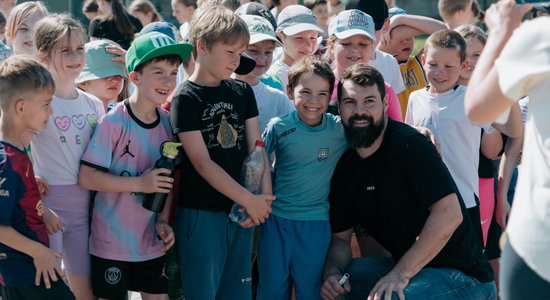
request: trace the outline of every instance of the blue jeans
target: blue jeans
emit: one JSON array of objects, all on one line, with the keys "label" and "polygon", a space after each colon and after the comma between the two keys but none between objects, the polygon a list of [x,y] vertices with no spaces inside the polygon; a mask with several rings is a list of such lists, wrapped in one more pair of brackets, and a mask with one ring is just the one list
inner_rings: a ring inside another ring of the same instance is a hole
[{"label": "blue jeans", "polygon": [[[496,288],[494,282],[483,283],[474,278],[467,275],[456,269],[444,268],[425,268],[415,275],[404,290],[404,295],[406,300],[421,299],[442,299],[449,300],[454,299],[458,300],[471,299],[496,299]],[[359,299],[364,300],[378,281],[395,267],[395,263],[392,258],[378,257],[363,258],[353,259],[346,271],[350,276],[349,280],[351,287],[351,292],[345,296],[349,300]],[[397,293],[393,293],[392,299],[398,299]]]}]

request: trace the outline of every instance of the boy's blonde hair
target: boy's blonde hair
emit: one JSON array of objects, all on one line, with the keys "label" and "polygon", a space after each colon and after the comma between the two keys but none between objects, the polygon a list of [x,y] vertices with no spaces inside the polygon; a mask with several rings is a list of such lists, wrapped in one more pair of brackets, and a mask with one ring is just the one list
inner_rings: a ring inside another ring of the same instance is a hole
[{"label": "boy's blonde hair", "polygon": [[30,57],[23,55],[14,55],[9,57],[0,64],[0,106],[3,110],[7,110],[22,93],[32,93],[45,90],[53,94],[55,88],[55,84],[51,74],[43,65]]},{"label": "boy's blonde hair", "polygon": [[35,1],[33,2],[26,2],[16,5],[12,10],[7,18],[5,33],[6,39],[10,45],[15,38],[15,36],[21,25],[23,23],[28,20],[33,13],[37,12],[44,16],[48,15],[48,11],[41,1]]},{"label": "boy's blonde hair", "polygon": [[447,49],[454,49],[458,52],[460,59],[461,63],[465,60],[466,52],[466,43],[460,34],[453,30],[445,29],[434,32],[425,42],[424,52],[426,56],[428,52],[431,47],[437,47]]},{"label": "boy's blonde hair", "polygon": [[462,37],[465,40],[474,38],[478,40],[481,44],[485,45],[487,40],[487,35],[480,27],[473,25],[463,25],[461,26],[460,26],[455,29]]},{"label": "boy's blonde hair", "polygon": [[443,19],[447,19],[451,18],[458,12],[467,9],[471,9],[473,0],[439,0],[438,5],[439,13]]},{"label": "boy's blonde hair", "polygon": [[288,74],[288,82],[287,89],[293,91],[295,87],[299,84],[300,77],[304,74],[314,74],[319,76],[328,81],[329,85],[329,93],[333,91],[335,80],[335,76],[328,63],[322,59],[312,55],[298,59],[290,68]]},{"label": "boy's blonde hair", "polygon": [[84,44],[86,36],[82,25],[77,21],[73,19],[67,14],[53,14],[44,18],[38,22],[34,40],[35,46],[37,48],[39,60],[43,62],[51,61],[55,50],[59,47],[65,37],[70,37],[74,33],[81,38]]},{"label": "boy's blonde hair", "polygon": [[208,51],[216,43],[220,42],[224,44],[230,44],[240,40],[243,46],[248,47],[250,36],[246,22],[229,9],[221,6],[213,6],[200,8],[195,12],[190,23],[190,28],[189,37],[190,43],[194,46],[193,55],[196,59],[197,53],[197,43],[200,39],[205,43]]}]

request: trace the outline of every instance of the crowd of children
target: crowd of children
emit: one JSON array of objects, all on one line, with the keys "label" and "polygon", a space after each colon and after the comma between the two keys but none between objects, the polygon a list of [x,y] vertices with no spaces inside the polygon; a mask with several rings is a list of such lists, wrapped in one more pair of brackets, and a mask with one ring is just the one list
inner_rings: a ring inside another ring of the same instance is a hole
[{"label": "crowd of children", "polygon": [[[306,1],[305,7],[293,1],[273,1],[272,10],[260,3],[247,3],[234,11],[239,1],[171,0],[171,6],[180,28],[162,20],[151,1],[133,1],[127,11],[121,0],[98,0],[99,15],[93,19],[88,34],[78,21],[65,14],[50,14],[42,2],[25,2],[6,9],[5,40],[0,45],[0,285],[4,299],[124,299],[129,291],[140,292],[143,299],[168,299],[169,280],[182,286],[184,293],[169,298],[206,299],[320,299],[324,263],[332,238],[328,198],[332,174],[340,158],[349,147],[338,111],[340,80],[348,68],[375,68],[384,76],[384,112],[393,120],[406,123],[435,137],[438,150],[456,185],[481,243],[485,246],[494,272],[499,272],[498,228],[505,226],[510,209],[506,196],[522,144],[521,107],[512,103],[504,119],[480,124],[469,121],[464,101],[488,40],[486,32],[474,25],[483,15],[476,0],[439,0],[439,10],[444,22],[411,14],[384,1]],[[265,170],[260,194],[253,194],[240,184],[241,165],[258,140],[265,141]],[[175,178],[170,177],[172,170],[154,167],[163,142],[182,143]],[[163,211],[156,213],[141,207],[145,194],[168,193],[168,199]],[[235,224],[226,216],[235,202],[249,214],[246,220]],[[363,256],[369,255],[366,232],[358,225],[355,230]],[[423,49],[413,53],[415,36],[429,34]],[[258,285],[253,277],[253,244],[257,249]],[[499,180],[494,181],[498,169],[491,163],[505,153]],[[177,278],[169,278],[167,270],[174,263],[181,268]],[[166,251],[175,251],[178,262],[169,262]],[[520,12],[508,8],[506,12],[523,15],[530,6]],[[488,25],[500,17],[493,10]]]}]

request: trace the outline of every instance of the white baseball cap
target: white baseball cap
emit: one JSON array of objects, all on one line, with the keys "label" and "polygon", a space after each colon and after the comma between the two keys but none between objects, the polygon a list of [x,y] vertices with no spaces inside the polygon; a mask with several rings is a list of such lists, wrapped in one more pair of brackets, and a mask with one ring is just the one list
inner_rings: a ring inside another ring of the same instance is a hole
[{"label": "white baseball cap", "polygon": [[313,30],[318,32],[323,33],[323,30],[319,27],[316,16],[311,10],[304,6],[300,5],[290,5],[283,9],[279,14],[277,20],[277,32],[281,31],[286,35],[292,36],[307,30]]},{"label": "white baseball cap", "polygon": [[328,30],[329,36],[334,35],[339,39],[345,39],[352,36],[357,35],[361,35],[366,36],[373,40],[377,40],[376,39],[374,34],[375,28],[374,22],[371,16],[365,13],[360,10],[355,9],[347,10],[341,12],[330,22]]},{"label": "white baseball cap", "polygon": [[277,39],[273,27],[270,22],[266,19],[262,17],[254,15],[239,15],[246,23],[248,27],[250,34],[250,40],[249,44],[253,44],[264,41],[268,40],[273,41],[278,45],[276,46],[283,46]]}]

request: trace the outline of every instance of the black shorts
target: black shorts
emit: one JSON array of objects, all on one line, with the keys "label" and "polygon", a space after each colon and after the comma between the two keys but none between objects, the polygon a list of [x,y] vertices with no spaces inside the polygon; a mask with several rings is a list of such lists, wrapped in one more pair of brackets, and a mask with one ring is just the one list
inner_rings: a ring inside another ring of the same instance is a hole
[{"label": "black shorts", "polygon": [[127,290],[152,294],[167,294],[167,286],[168,278],[165,271],[165,256],[150,260],[141,262],[128,262],[105,259],[91,255],[91,271],[92,289],[95,296],[108,299],[126,299]]},{"label": "black shorts", "polygon": [[46,300],[74,300],[75,298],[73,294],[68,287],[60,278],[57,282],[50,281],[52,287],[48,290],[42,281],[40,286],[30,285],[32,286],[18,287],[3,287],[2,299],[9,300],[43,299]]}]

